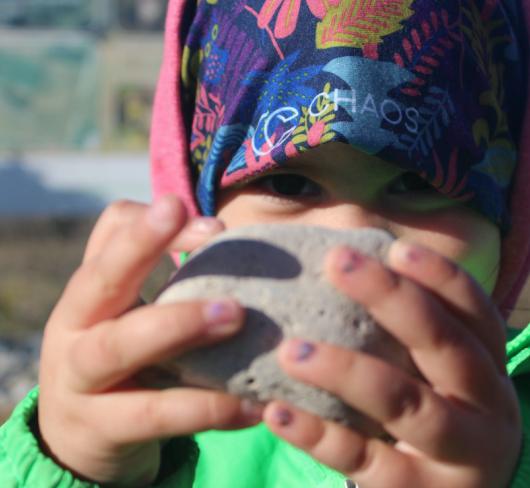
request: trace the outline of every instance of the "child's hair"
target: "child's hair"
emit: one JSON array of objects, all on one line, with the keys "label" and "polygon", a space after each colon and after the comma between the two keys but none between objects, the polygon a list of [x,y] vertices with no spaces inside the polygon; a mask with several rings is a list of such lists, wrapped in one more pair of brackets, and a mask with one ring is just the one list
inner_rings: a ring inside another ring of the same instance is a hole
[{"label": "child's hair", "polygon": [[[317,145],[333,141],[344,142],[417,173],[442,192],[474,207],[503,229],[505,237],[498,285],[494,295],[507,314],[526,278],[529,265],[529,232],[521,223],[530,219],[530,204],[519,186],[519,173],[528,181],[530,164],[529,143],[521,142],[517,177],[513,178],[517,157],[514,141],[526,130],[522,124],[525,65],[525,39],[518,2],[403,2],[402,6],[386,12],[364,12],[366,18],[378,18],[371,35],[355,17],[351,1],[341,1],[320,9],[304,3],[290,14],[283,8],[255,10],[237,0],[212,3],[171,1],[169,7],[165,58],[155,105],[152,146],[155,195],[176,191],[183,197],[192,212],[214,214],[216,189],[245,179]],[[346,37],[333,29],[347,18]],[[188,31],[176,32],[179,25]]]}]

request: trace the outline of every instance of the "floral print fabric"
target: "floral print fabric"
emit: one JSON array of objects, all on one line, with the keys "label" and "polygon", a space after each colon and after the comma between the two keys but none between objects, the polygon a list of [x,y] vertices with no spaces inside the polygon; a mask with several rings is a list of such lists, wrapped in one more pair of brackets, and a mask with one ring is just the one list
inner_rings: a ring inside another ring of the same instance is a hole
[{"label": "floral print fabric", "polygon": [[216,189],[240,182],[311,148],[332,141],[343,142],[421,175],[442,193],[473,206],[502,227],[507,225],[507,200],[516,157],[516,144],[523,103],[524,54],[517,38],[517,1],[485,0],[199,0],[186,36],[182,68],[183,94],[190,107],[190,154],[197,181],[197,198],[203,214],[214,215]]}]

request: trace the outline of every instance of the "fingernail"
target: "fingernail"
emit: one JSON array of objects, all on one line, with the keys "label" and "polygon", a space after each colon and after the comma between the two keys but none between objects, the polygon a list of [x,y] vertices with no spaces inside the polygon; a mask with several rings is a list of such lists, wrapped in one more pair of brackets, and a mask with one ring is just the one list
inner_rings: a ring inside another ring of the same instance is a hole
[{"label": "fingernail", "polygon": [[361,267],[364,263],[365,259],[363,255],[356,251],[351,249],[344,249],[339,255],[336,262],[337,268],[343,273],[350,273],[355,271]]},{"label": "fingernail", "polygon": [[312,343],[305,341],[291,341],[288,345],[288,354],[290,358],[296,361],[304,361],[311,357],[314,353],[317,347]]},{"label": "fingernail", "polygon": [[238,307],[232,300],[219,300],[217,301],[213,301],[206,304],[203,311],[206,322],[214,331],[225,330],[231,330],[235,328],[235,322],[238,312]]},{"label": "fingernail", "polygon": [[174,206],[170,200],[166,198],[161,198],[152,204],[147,213],[147,218],[152,227],[162,232],[169,231],[174,226],[175,213]]},{"label": "fingernail", "polygon": [[293,413],[285,407],[280,407],[275,410],[273,414],[273,421],[278,425],[284,427],[293,423],[294,417]]},{"label": "fingernail", "polygon": [[220,221],[216,218],[212,217],[197,217],[190,221],[188,225],[188,229],[192,232],[203,234],[209,234],[213,232],[222,228]]}]

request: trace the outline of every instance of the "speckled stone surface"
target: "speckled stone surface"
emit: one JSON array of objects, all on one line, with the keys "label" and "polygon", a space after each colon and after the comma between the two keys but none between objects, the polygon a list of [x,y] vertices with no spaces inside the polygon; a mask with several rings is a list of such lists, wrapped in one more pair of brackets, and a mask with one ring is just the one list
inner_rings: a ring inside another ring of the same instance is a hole
[{"label": "speckled stone surface", "polygon": [[335,397],[323,391],[295,381],[281,371],[275,357],[275,349],[283,337],[301,337],[313,341],[325,341],[344,347],[366,351],[409,370],[413,368],[408,354],[393,338],[376,324],[363,308],[331,286],[323,274],[324,259],[329,249],[338,244],[347,244],[367,254],[383,260],[393,239],[391,235],[381,230],[367,229],[343,231],[317,227],[275,224],[241,228],[225,232],[204,248],[195,252],[157,299],[160,304],[197,298],[235,297],[247,308],[247,318],[242,332],[225,342],[197,350],[144,372],[142,378],[153,386],[164,387],[184,384],[224,390],[260,402],[275,398],[285,400],[301,408],[371,433],[378,428]]}]

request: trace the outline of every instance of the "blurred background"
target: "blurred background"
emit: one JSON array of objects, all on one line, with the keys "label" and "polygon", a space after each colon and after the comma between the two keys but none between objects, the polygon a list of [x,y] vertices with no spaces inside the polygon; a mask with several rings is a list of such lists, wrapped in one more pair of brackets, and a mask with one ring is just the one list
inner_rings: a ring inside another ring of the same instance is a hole
[{"label": "blurred background", "polygon": [[[41,331],[68,278],[79,263],[88,234],[98,214],[111,200],[129,198],[146,202],[150,200],[148,140],[152,101],[162,53],[166,0],[0,0],[0,416],[34,384]],[[163,283],[171,265],[165,260],[144,292],[149,295]]]}]

